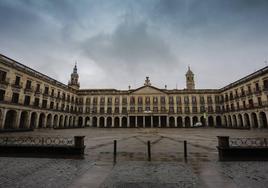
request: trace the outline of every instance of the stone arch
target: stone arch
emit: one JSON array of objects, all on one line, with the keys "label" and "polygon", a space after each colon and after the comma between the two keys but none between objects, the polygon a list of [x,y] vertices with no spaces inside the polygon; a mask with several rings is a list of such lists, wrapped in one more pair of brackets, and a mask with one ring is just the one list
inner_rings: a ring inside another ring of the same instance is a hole
[{"label": "stone arch", "polygon": [[60,127],[62,128],[64,124],[64,122],[63,115],[60,115],[59,126]]},{"label": "stone arch", "polygon": [[64,119],[64,127],[68,127],[68,116],[66,115]]},{"label": "stone arch", "polygon": [[50,114],[47,115],[46,127],[48,128],[52,128],[52,115]]},{"label": "stone arch", "polygon": [[221,116],[216,116],[216,126],[220,126],[221,128],[222,124]]},{"label": "stone arch", "polygon": [[244,121],[245,127],[249,127],[247,128],[251,127],[251,124],[249,115],[246,113],[244,115]]},{"label": "stone arch", "polygon": [[93,127],[97,127],[97,117],[93,117],[92,120],[92,125]]},{"label": "stone arch", "polygon": [[177,127],[183,127],[183,120],[181,116],[177,117]]},{"label": "stone arch", "polygon": [[198,121],[198,117],[197,116],[193,116],[192,121],[193,119],[193,125],[195,125]]},{"label": "stone arch", "polygon": [[104,128],[105,120],[105,119],[102,115],[99,119],[99,126],[100,128]]},{"label": "stone arch", "polygon": [[83,125],[83,117],[79,116],[78,119],[78,127],[80,127],[80,129]]},{"label": "stone arch", "polygon": [[69,127],[74,127],[73,122],[72,124],[73,120],[73,117],[71,116],[69,116]]},{"label": "stone arch", "polygon": [[233,116],[233,127],[237,127],[237,119],[235,113]]},{"label": "stone arch", "polygon": [[254,128],[258,128],[258,120],[257,116],[255,112],[253,112],[251,113],[252,123],[252,127]]},{"label": "stone arch", "polygon": [[39,116],[38,128],[45,128],[45,118],[46,118],[44,113],[41,113]]},{"label": "stone arch", "polygon": [[14,110],[8,110],[6,114],[5,122],[4,125],[4,129],[15,129],[16,127],[16,120],[18,115],[16,111]]},{"label": "stone arch", "polygon": [[58,127],[58,115],[54,115],[53,122],[53,127],[56,128]]},{"label": "stone arch", "polygon": [[191,126],[190,118],[191,117],[187,116],[185,118],[185,127],[187,127],[187,128]]},{"label": "stone arch", "polygon": [[111,128],[112,126],[112,117],[107,117],[106,122],[106,127]]},{"label": "stone arch", "polygon": [[30,124],[30,128],[33,129],[37,127],[37,113],[36,112],[32,112],[31,115]]},{"label": "stone arch", "polygon": [[114,120],[114,127],[119,128],[119,120],[120,122],[119,117],[115,117]]},{"label": "stone arch", "polygon": [[90,117],[87,116],[85,119],[85,126],[88,127],[90,126]]},{"label": "stone arch", "polygon": [[169,116],[169,127],[174,128],[175,126],[175,119],[172,115],[170,118]]},{"label": "stone arch", "polygon": [[266,113],[262,111],[259,113],[260,124],[262,128],[267,128],[268,127],[267,122],[267,120]]},{"label": "stone arch", "polygon": [[27,125],[29,118],[28,112],[26,111],[22,111],[21,113],[19,125],[19,128],[22,129],[28,128]]},{"label": "stone arch", "polygon": [[231,115],[228,115],[228,121],[227,125],[228,127],[232,127],[232,120]]},{"label": "stone arch", "polygon": [[209,127],[213,127],[214,125],[214,120],[213,116],[209,116],[208,119],[208,125]]},{"label": "stone arch", "polygon": [[127,117],[122,117],[121,122],[122,120],[122,126],[123,128],[127,128]]},{"label": "stone arch", "polygon": [[238,126],[240,127],[244,127],[243,119],[241,114],[238,114]]},{"label": "stone arch", "polygon": [[227,127],[228,123],[227,118],[224,114],[224,126]]}]

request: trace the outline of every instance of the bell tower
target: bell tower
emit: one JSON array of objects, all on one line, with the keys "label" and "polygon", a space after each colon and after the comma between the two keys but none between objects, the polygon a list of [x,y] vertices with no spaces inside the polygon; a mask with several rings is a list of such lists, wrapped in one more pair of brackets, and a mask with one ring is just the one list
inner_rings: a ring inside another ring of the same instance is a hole
[{"label": "bell tower", "polygon": [[188,70],[185,76],[186,76],[186,89],[189,90],[194,90],[195,88],[194,74],[191,70],[189,65],[188,68]]},{"label": "bell tower", "polygon": [[75,65],[73,69],[73,73],[71,74],[71,78],[69,82],[68,81],[68,86],[73,88],[75,89],[79,89],[80,85],[79,81],[78,83],[79,76],[77,72],[77,63],[75,63]]}]

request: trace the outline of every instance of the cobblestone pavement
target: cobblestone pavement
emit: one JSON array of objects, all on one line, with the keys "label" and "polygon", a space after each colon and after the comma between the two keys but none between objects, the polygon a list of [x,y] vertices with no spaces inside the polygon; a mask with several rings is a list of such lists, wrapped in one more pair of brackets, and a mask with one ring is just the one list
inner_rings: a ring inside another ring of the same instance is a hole
[{"label": "cobblestone pavement", "polygon": [[[15,133],[5,133],[0,135],[57,135],[64,136],[85,135],[86,152],[84,160],[58,159],[26,158],[0,158],[0,187],[92,187],[134,187],[229,187],[248,188],[255,187],[260,188],[267,187],[268,181],[268,162],[218,162],[216,146],[217,144],[217,136],[222,135],[228,135],[231,137],[267,137],[268,130],[236,130],[204,128],[186,129],[110,129],[86,128],[85,129],[45,130],[40,129],[33,132]],[[118,163],[113,167],[113,140],[118,140],[118,155],[117,159]],[[146,162],[147,158],[147,152],[146,144],[149,139],[152,145],[152,162]],[[188,143],[188,160],[184,162],[183,153],[183,142],[185,139]]]}]

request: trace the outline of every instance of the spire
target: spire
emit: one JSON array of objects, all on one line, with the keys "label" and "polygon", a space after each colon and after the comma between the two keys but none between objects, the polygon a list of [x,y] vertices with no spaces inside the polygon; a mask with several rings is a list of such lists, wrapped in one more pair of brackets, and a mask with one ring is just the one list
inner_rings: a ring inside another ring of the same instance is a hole
[{"label": "spire", "polygon": [[188,72],[187,70],[185,77],[186,75],[186,89],[191,89],[189,90],[195,89],[195,87],[194,74],[190,68],[189,64],[188,67]]},{"label": "spire", "polygon": [[73,69],[73,73],[77,74],[77,62],[75,60],[75,65]]}]

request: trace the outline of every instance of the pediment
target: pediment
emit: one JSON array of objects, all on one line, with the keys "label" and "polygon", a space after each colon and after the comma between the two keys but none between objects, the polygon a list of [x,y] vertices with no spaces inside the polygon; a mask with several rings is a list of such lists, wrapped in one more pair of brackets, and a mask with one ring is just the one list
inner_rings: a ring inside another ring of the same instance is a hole
[{"label": "pediment", "polygon": [[159,89],[155,87],[149,86],[145,86],[141,87],[132,92],[132,94],[165,94],[165,92],[164,92]]}]

